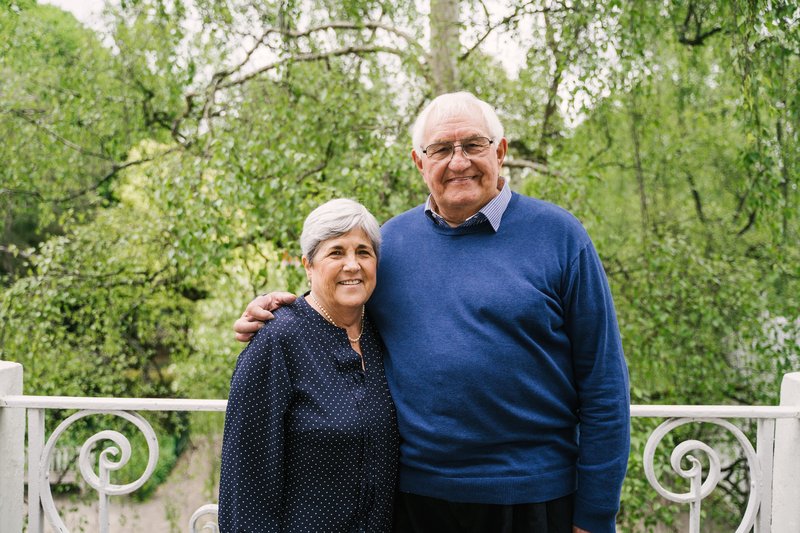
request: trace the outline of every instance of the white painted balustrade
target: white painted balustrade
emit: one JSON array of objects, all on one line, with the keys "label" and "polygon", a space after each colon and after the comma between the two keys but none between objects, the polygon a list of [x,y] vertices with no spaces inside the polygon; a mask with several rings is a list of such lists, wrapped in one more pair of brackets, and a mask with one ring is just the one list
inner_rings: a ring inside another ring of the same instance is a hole
[{"label": "white painted balustrade", "polygon": [[[45,521],[57,532],[68,532],[53,501],[49,479],[54,450],[59,438],[77,419],[100,414],[111,415],[127,420],[141,432],[147,442],[149,459],[144,471],[136,481],[123,485],[112,484],[111,473],[127,464],[131,453],[130,441],[118,431],[105,430],[93,435],[81,446],[79,463],[81,476],[98,494],[101,532],[108,531],[109,496],[131,493],[141,487],[154,471],[158,458],[158,442],[151,426],[139,413],[149,411],[225,411],[226,400],[213,400],[47,397],[22,395],[23,372],[20,364],[0,361],[0,518],[0,533],[18,533],[23,530],[24,514],[25,417],[27,413],[28,533],[42,533]],[[722,457],[729,457],[731,450],[721,452],[706,443],[692,439],[680,443],[671,451],[670,464],[675,475],[686,480],[687,490],[679,494],[663,486],[656,474],[655,456],[664,437],[677,428],[705,423],[717,425],[732,435],[747,463],[749,488],[748,501],[736,533],[800,533],[800,372],[784,375],[781,393],[781,406],[685,406],[669,405],[631,406],[631,416],[666,419],[650,436],[644,450],[644,472],[628,471],[629,476],[645,476],[657,494],[667,500],[688,506],[690,533],[701,532],[701,503],[717,486],[721,478]],[[209,503],[197,509],[186,526],[187,531],[217,532],[217,506]],[[46,436],[45,415],[47,409],[74,409],[78,411],[63,421]],[[747,418],[758,422],[755,447],[733,422]],[[92,449],[101,442],[113,444],[94,454]],[[705,456],[710,471],[704,472],[699,456]]]}]

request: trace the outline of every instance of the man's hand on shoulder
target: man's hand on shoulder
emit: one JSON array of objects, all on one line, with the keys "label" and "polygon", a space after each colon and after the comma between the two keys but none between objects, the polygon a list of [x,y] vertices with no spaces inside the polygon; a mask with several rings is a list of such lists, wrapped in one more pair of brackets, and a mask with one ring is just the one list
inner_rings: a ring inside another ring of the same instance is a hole
[{"label": "man's hand on shoulder", "polygon": [[272,292],[267,294],[256,297],[248,304],[243,314],[233,325],[236,340],[242,342],[248,342],[263,325],[265,322],[274,318],[272,312],[282,306],[293,303],[296,299],[296,295],[286,292]]},{"label": "man's hand on shoulder", "polygon": [[588,531],[583,529],[576,526],[573,526],[573,528],[572,533],[591,533]]}]

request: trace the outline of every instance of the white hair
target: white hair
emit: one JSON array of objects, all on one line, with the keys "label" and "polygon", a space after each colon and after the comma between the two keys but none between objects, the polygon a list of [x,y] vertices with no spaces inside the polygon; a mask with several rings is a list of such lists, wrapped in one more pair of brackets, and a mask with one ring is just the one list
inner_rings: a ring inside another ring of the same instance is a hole
[{"label": "white hair", "polygon": [[381,241],[380,227],[374,216],[362,205],[354,200],[346,199],[335,199],[322,204],[311,212],[305,220],[300,240],[302,255],[312,264],[314,256],[322,243],[327,240],[341,236],[356,228],[362,229],[370,240],[377,258]]},{"label": "white hair", "polygon": [[499,141],[504,135],[504,129],[493,107],[487,103],[479,99],[469,92],[454,92],[440,95],[430,102],[422,111],[417,118],[412,128],[412,143],[414,149],[423,150],[425,141],[424,136],[429,123],[436,123],[447,118],[475,115],[476,113],[483,118],[490,137]]}]

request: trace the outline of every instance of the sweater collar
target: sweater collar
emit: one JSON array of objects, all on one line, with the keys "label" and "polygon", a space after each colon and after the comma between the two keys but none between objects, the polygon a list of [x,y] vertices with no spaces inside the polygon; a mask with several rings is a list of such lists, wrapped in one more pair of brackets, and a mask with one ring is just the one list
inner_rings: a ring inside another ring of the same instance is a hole
[{"label": "sweater collar", "polygon": [[[491,200],[476,213],[464,221],[458,228],[466,228],[478,225],[485,221],[489,222],[495,232],[499,229],[502,218],[507,208],[512,195],[507,180],[506,180],[499,194]],[[426,201],[424,208],[425,214],[439,226],[448,226],[447,222],[434,209],[434,203],[431,195],[429,195]]]}]

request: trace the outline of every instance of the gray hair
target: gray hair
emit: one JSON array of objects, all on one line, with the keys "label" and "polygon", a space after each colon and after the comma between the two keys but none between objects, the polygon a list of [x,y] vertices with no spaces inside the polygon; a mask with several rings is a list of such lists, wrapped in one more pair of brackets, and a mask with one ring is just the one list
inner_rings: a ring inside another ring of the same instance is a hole
[{"label": "gray hair", "polygon": [[313,263],[313,258],[321,244],[327,240],[341,236],[356,228],[362,229],[370,240],[377,258],[381,241],[380,227],[374,216],[362,205],[354,200],[346,199],[335,199],[322,204],[311,212],[305,220],[300,240],[302,253],[309,263]]},{"label": "gray hair", "polygon": [[479,113],[483,118],[489,134],[493,139],[500,140],[504,135],[504,129],[493,107],[487,103],[479,99],[469,92],[454,92],[440,95],[430,102],[422,111],[417,118],[412,128],[412,140],[413,148],[421,150],[426,148],[422,145],[425,141],[424,137],[428,124],[437,122],[443,119]]}]

